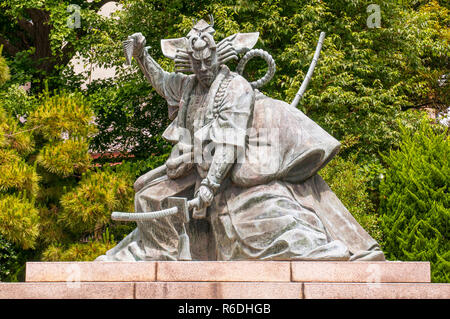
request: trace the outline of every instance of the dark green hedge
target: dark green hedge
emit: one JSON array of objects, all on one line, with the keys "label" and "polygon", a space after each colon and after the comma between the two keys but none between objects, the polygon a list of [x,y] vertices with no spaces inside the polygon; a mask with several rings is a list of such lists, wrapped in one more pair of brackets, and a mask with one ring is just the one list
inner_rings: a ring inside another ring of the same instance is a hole
[{"label": "dark green hedge", "polygon": [[384,235],[384,250],[388,259],[408,261],[431,261],[432,282],[450,282],[450,197],[449,193],[450,177],[450,164],[449,160],[450,146],[449,130],[444,130],[441,126],[430,124],[425,118],[416,130],[402,127],[400,148],[391,152],[385,157],[388,167],[386,175],[380,186],[380,210],[382,222],[382,231]]}]

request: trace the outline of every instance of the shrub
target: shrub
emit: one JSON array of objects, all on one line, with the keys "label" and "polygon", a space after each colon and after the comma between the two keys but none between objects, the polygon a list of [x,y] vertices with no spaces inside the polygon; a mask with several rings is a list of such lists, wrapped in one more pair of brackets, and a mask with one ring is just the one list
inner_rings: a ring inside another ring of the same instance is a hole
[{"label": "shrub", "polygon": [[2,92],[0,94],[1,107],[14,117],[18,117],[22,116],[27,115],[32,111],[34,107],[36,102],[36,98],[34,96],[30,95],[22,88],[16,84],[12,84],[9,88]]},{"label": "shrub", "polygon": [[57,243],[49,246],[42,254],[42,260],[47,261],[91,261],[95,260],[98,256],[102,255],[112,248],[117,244],[115,240],[113,235],[110,235],[108,229],[102,235],[101,240],[90,240],[85,243],[73,243],[65,247]]},{"label": "shrub", "polygon": [[27,122],[27,128],[42,135],[47,141],[64,140],[71,137],[82,137],[87,138],[96,132],[96,126],[93,122],[94,113],[90,105],[83,97],[80,93],[57,92],[51,97],[49,92],[45,91],[38,106],[31,113]]},{"label": "shrub", "polygon": [[13,273],[18,259],[18,253],[15,248],[13,244],[4,239],[0,233],[0,281],[4,281],[8,279]]},{"label": "shrub", "polygon": [[356,163],[354,156],[347,160],[337,156],[324,168],[319,173],[324,179],[336,195],[364,229],[378,242],[382,239],[379,223],[379,218],[375,211],[374,206],[370,200],[369,193],[367,186],[368,177],[363,171],[359,164]]},{"label": "shrub", "polygon": [[80,174],[87,171],[91,163],[91,158],[88,152],[89,146],[88,142],[84,139],[71,138],[66,140],[48,144],[43,147],[36,159],[37,163],[53,174],[56,174],[62,177],[70,176],[76,174]]},{"label": "shrub", "polygon": [[31,153],[34,149],[34,141],[29,131],[23,128],[23,124],[22,126],[17,119],[15,119],[2,108],[2,97],[0,94],[0,148],[9,148],[17,151],[20,155],[25,156]]},{"label": "shrub", "polygon": [[25,196],[9,195],[0,195],[0,234],[6,238],[11,242],[20,246],[24,249],[34,248],[36,240],[39,234],[39,213],[33,202],[30,202]]},{"label": "shrub", "polygon": [[6,62],[5,58],[1,56],[1,55],[3,47],[2,45],[0,48],[0,87],[10,79],[10,72]]},{"label": "shrub", "polygon": [[97,233],[105,227],[111,220],[111,213],[114,211],[129,211],[133,210],[133,194],[132,181],[128,175],[118,173],[111,171],[100,171],[96,172],[91,172],[85,175],[77,186],[71,191],[62,196],[60,200],[63,209],[59,219],[71,230],[79,233],[88,232],[93,230]]},{"label": "shrub", "polygon": [[0,192],[9,193],[16,191],[26,191],[28,195],[32,196],[37,194],[38,189],[38,184],[39,178],[34,167],[28,164],[13,150],[9,149],[5,150],[0,148]]},{"label": "shrub", "polygon": [[[0,270],[2,280],[17,280],[23,277],[24,265],[28,259],[41,259],[40,253],[44,252],[44,257],[53,260],[61,259],[66,260],[90,260],[113,246],[113,241],[100,241],[102,232],[110,223],[111,210],[130,210],[132,205],[134,176],[124,166],[123,170],[102,168],[95,171],[89,151],[89,141],[96,128],[92,120],[93,111],[79,93],[56,92],[52,96],[46,91],[36,100],[36,104],[27,114],[27,122],[23,123],[9,110],[5,110],[4,95],[0,95],[0,235],[2,239],[0,250],[0,259],[9,259]],[[121,234],[130,228],[119,227],[117,230],[112,227],[114,234]]]},{"label": "shrub", "polygon": [[380,212],[384,237],[384,249],[389,259],[404,260],[430,261],[432,266],[432,280],[436,282],[450,282],[450,196],[448,192],[450,183],[450,163],[448,157],[450,153],[450,140],[448,134],[441,126],[430,124],[428,120],[424,119],[416,131],[402,127],[400,149],[392,150],[384,158],[388,166],[385,178],[380,185]]},{"label": "shrub", "polygon": [[114,242],[108,243],[107,244],[97,241],[91,241],[87,243],[73,243],[67,248],[62,247],[56,244],[54,245],[50,245],[42,254],[42,261],[91,261],[95,260],[98,256],[102,255],[112,248],[118,243]]}]

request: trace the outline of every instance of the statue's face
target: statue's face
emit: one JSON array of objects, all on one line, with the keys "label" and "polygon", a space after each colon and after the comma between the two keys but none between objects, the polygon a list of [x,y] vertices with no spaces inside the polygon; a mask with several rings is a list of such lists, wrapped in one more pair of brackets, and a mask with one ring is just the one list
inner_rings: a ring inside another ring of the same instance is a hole
[{"label": "statue's face", "polygon": [[200,83],[205,87],[209,87],[215,79],[219,68],[216,50],[216,45],[212,36],[212,35],[206,32],[201,32],[195,33],[195,32],[189,37],[190,51],[189,57],[191,61],[192,69]]},{"label": "statue's face", "polygon": [[219,66],[216,59],[215,54],[211,54],[210,56],[206,57],[201,57],[197,59],[193,57],[191,58],[192,62],[193,71],[202,86],[206,87],[210,87],[216,76],[218,72]]}]

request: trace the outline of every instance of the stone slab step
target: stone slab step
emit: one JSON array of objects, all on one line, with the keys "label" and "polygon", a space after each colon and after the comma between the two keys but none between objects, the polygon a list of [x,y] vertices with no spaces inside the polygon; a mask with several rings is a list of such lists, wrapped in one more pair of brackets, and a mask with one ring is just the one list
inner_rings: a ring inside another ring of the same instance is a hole
[{"label": "stone slab step", "polygon": [[158,262],[157,271],[157,280],[160,281],[222,281],[245,282],[291,282],[291,266],[290,262],[278,261],[233,261],[229,262],[223,261],[195,261],[193,262]]},{"label": "stone slab step", "polygon": [[351,282],[355,283],[378,282],[430,282],[430,262],[338,262],[264,261],[233,261],[229,262],[213,261],[167,261],[165,262],[28,262],[26,266],[26,282],[130,282],[134,281],[141,282],[289,282]]},{"label": "stone slab step", "polygon": [[134,299],[135,283],[131,282],[126,283],[122,282],[58,282],[48,283],[41,282],[37,283],[0,283],[0,299]]},{"label": "stone slab step", "polygon": [[139,299],[303,299],[302,283],[294,283],[284,282],[286,283],[274,282],[142,282],[136,284],[136,298]]},{"label": "stone slab step", "polygon": [[361,283],[372,282],[379,283],[400,282],[404,283],[411,282],[422,282],[427,283],[431,281],[430,262],[400,262],[385,261],[381,262],[291,262],[292,281],[309,282],[346,282]]},{"label": "stone slab step", "polygon": [[307,299],[450,299],[450,284],[440,283],[304,283],[304,298]]},{"label": "stone slab step", "polygon": [[156,262],[27,262],[25,280],[27,282],[119,282],[146,281],[156,281]]},{"label": "stone slab step", "polygon": [[238,282],[106,282],[72,282],[64,283],[60,282],[46,283],[40,282],[38,283],[0,283],[0,299],[135,299],[367,299],[450,299],[450,284],[426,283],[312,283]]}]

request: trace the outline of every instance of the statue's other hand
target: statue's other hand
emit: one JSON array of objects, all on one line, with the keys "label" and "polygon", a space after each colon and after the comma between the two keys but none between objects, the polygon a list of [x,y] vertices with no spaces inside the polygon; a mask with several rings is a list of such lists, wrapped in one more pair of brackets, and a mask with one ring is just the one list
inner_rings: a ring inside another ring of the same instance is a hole
[{"label": "statue's other hand", "polygon": [[214,197],[214,195],[211,189],[208,187],[204,185],[202,185],[198,190],[197,195],[200,197],[201,201],[201,206],[208,206],[211,204]]}]

